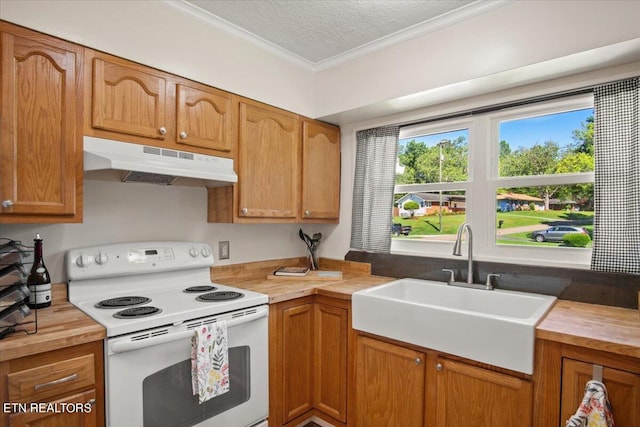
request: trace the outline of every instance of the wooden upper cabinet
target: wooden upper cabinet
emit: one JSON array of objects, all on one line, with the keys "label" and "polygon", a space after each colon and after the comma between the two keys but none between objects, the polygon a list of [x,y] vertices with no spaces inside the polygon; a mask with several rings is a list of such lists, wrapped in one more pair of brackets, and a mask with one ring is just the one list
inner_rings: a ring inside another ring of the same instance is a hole
[{"label": "wooden upper cabinet", "polygon": [[177,109],[176,143],[216,150],[229,152],[232,148],[232,139],[234,134],[232,129],[233,123],[233,100],[231,94],[212,89],[203,90],[181,84],[178,84],[176,89]]},{"label": "wooden upper cabinet", "polygon": [[96,57],[93,61],[93,88],[92,111],[92,127],[125,134],[163,140],[169,130],[166,116],[166,80],[163,76],[153,74],[151,69],[143,67],[112,62]]},{"label": "wooden upper cabinet", "polygon": [[340,197],[340,133],[339,128],[314,121],[304,120],[303,124],[302,139],[302,180],[301,209],[300,218],[305,219],[339,219]]},{"label": "wooden upper cabinet", "polygon": [[296,219],[299,205],[299,152],[300,140],[298,116],[272,107],[240,102],[240,120],[238,164],[238,199],[238,217],[243,218]]},{"label": "wooden upper cabinet", "polygon": [[82,109],[82,78],[81,67],[83,56],[82,48],[44,35],[1,23],[1,86],[2,90],[0,124],[0,198],[2,202],[0,222],[75,222],[81,220],[82,170],[82,155],[79,129]]}]

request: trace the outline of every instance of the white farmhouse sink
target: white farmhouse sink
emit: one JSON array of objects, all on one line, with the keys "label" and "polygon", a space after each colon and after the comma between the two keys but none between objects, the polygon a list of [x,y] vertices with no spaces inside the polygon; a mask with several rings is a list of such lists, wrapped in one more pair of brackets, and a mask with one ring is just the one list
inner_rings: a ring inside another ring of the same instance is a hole
[{"label": "white farmhouse sink", "polygon": [[414,279],[402,279],[353,293],[352,299],[353,315],[353,328],[359,330],[459,356],[500,367],[533,375],[535,327],[555,302],[556,297],[536,294],[501,290],[482,290],[450,286],[443,282]]}]

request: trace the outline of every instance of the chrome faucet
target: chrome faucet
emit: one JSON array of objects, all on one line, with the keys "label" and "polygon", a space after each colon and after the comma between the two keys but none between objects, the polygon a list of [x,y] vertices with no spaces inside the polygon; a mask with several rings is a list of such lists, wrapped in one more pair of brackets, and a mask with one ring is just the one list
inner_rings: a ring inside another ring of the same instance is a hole
[{"label": "chrome faucet", "polygon": [[453,250],[453,256],[462,256],[462,236],[465,229],[467,233],[468,253],[468,269],[467,284],[473,284],[473,262],[472,245],[473,241],[472,232],[470,225],[466,222],[459,226],[457,233],[456,239]]},{"label": "chrome faucet", "polygon": [[468,274],[466,283],[459,282],[455,281],[455,274],[453,270],[449,269],[444,269],[442,270],[450,273],[450,280],[447,281],[448,285],[480,289],[493,290],[493,286],[491,282],[491,277],[500,277],[496,274],[488,274],[485,285],[473,284],[473,253],[472,248],[473,240],[471,226],[467,222],[461,224],[457,231],[456,239],[453,250],[453,256],[462,256],[462,236],[466,230],[468,247]]}]

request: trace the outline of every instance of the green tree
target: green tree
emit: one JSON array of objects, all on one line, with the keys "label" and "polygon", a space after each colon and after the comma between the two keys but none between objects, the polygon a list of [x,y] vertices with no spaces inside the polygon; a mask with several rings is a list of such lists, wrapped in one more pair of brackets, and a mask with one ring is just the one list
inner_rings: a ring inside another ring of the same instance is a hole
[{"label": "green tree", "polygon": [[440,182],[440,150],[442,147],[442,182],[449,182],[466,181],[468,178],[468,147],[466,141],[466,137],[461,136],[453,140],[442,140],[441,147],[437,145],[427,148],[426,152],[422,154],[418,160],[417,166],[424,176],[424,182],[429,183],[435,183]]},{"label": "green tree", "polygon": [[587,155],[594,156],[594,117],[592,116],[587,117],[585,122],[581,122],[581,128],[579,129],[573,130],[572,135],[575,145],[572,147],[575,152],[589,154]]},{"label": "green tree", "polygon": [[500,163],[500,176],[528,176],[554,173],[555,168],[560,156],[560,147],[556,142],[550,141],[546,141],[543,145],[537,143],[529,148],[525,147],[521,147],[504,157]]},{"label": "green tree", "polygon": [[416,202],[412,200],[408,200],[410,201],[405,202],[403,206],[404,209],[409,211],[412,218],[413,216],[414,218],[415,210],[419,210],[420,206],[417,202]]},{"label": "green tree", "polygon": [[511,154],[512,151],[510,146],[508,142],[504,140],[500,140],[500,146],[499,157],[501,160],[507,156]]},{"label": "green tree", "polygon": [[424,174],[417,166],[419,159],[428,149],[424,142],[419,142],[415,140],[412,140],[400,148],[400,152],[398,156],[400,165],[404,166],[404,172],[400,175],[396,175],[396,183],[400,184],[415,183],[426,183]]},{"label": "green tree", "polygon": [[[556,173],[566,173],[589,172],[594,170],[594,160],[593,155],[583,152],[567,153],[558,163],[556,169]],[[562,200],[584,201],[587,200],[589,206],[593,195],[593,183],[578,184],[561,187],[557,193],[557,197]]]}]

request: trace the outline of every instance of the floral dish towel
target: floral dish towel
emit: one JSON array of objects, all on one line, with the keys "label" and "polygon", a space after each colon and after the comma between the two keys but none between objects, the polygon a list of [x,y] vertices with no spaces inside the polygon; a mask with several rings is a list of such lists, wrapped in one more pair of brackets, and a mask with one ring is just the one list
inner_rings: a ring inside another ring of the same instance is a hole
[{"label": "floral dish towel", "polygon": [[601,382],[593,380],[587,383],[584,397],[577,411],[566,423],[566,427],[615,427],[613,416],[605,385]]},{"label": "floral dish towel", "polygon": [[229,380],[227,326],[224,320],[213,324],[200,326],[195,332],[192,338],[191,354],[192,370],[192,384],[193,394],[199,396],[199,403],[201,404],[210,399],[228,392],[230,387]]}]

